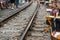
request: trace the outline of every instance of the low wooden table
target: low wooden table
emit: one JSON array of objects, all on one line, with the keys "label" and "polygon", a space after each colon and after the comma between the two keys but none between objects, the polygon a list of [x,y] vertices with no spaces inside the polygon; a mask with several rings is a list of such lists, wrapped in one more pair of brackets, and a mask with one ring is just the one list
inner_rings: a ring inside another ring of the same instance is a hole
[{"label": "low wooden table", "polygon": [[[54,18],[54,16],[52,16],[48,14],[47,13],[46,18]],[[60,16],[56,16],[56,19],[60,19]]]},{"label": "low wooden table", "polygon": [[54,31],[53,31],[51,35],[51,40],[60,40],[60,32],[58,32],[58,36],[56,31],[54,34],[55,35],[52,35]]},{"label": "low wooden table", "polygon": [[[49,22],[50,24],[51,22],[49,21],[53,18],[54,20],[55,17],[48,14],[47,13],[46,18]],[[55,37],[51,34],[51,40],[60,40],[60,39],[59,39]],[[57,17],[55,18],[60,20],[60,16],[55,16]],[[53,30],[53,32],[54,32],[54,31]]]}]

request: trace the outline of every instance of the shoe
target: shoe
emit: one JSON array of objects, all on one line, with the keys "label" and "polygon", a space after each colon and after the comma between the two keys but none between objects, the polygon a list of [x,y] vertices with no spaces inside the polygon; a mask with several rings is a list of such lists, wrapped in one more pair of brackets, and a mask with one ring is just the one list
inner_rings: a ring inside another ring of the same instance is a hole
[{"label": "shoe", "polygon": [[13,10],[15,8],[12,7],[11,9]]},{"label": "shoe", "polygon": [[15,7],[18,8],[18,6]]}]

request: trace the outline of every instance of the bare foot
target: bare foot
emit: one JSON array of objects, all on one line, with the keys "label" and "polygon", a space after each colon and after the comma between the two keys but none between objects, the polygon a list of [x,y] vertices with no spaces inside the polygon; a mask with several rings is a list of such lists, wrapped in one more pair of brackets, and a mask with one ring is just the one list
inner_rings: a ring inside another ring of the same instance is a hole
[{"label": "bare foot", "polygon": [[55,35],[56,31],[57,30],[54,31],[50,34]]}]

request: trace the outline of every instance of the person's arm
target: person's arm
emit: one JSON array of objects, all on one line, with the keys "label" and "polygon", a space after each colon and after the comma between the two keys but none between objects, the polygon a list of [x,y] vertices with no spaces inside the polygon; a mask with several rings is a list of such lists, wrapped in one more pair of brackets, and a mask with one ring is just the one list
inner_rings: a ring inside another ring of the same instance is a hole
[{"label": "person's arm", "polygon": [[60,3],[57,3],[57,8],[60,9]]},{"label": "person's arm", "polygon": [[60,3],[57,3],[57,6],[59,14],[57,15],[60,15]]}]

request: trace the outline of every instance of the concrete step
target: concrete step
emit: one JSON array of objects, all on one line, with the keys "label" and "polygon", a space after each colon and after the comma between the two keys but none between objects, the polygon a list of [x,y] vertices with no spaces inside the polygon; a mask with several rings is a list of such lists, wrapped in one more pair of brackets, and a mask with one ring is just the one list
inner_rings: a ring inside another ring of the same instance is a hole
[{"label": "concrete step", "polygon": [[33,27],[32,29],[35,31],[44,31],[44,28],[37,28]]},{"label": "concrete step", "polygon": [[44,22],[39,22],[41,21],[37,22],[35,22],[33,23],[37,25],[44,24],[46,23]]},{"label": "concrete step", "polygon": [[46,20],[42,19],[37,19],[35,20],[33,21],[36,22],[34,21],[38,22],[46,22]]},{"label": "concrete step", "polygon": [[34,27],[38,28],[42,28],[43,27],[44,29],[45,25],[35,25],[34,23]]},{"label": "concrete step", "polygon": [[43,33],[33,32],[32,31],[31,36],[37,37],[41,37],[45,35]]},{"label": "concrete step", "polygon": [[41,19],[45,19],[45,17],[40,17],[36,16],[35,18]]},{"label": "concrete step", "polygon": [[43,28],[41,27],[45,28],[49,26],[50,25],[44,25],[46,24],[42,25],[35,25],[35,23],[33,27],[39,28]]},{"label": "concrete step", "polygon": [[37,36],[33,37],[34,36],[30,37],[32,36],[27,36],[26,40],[44,40],[44,38],[42,37],[35,37]]}]

